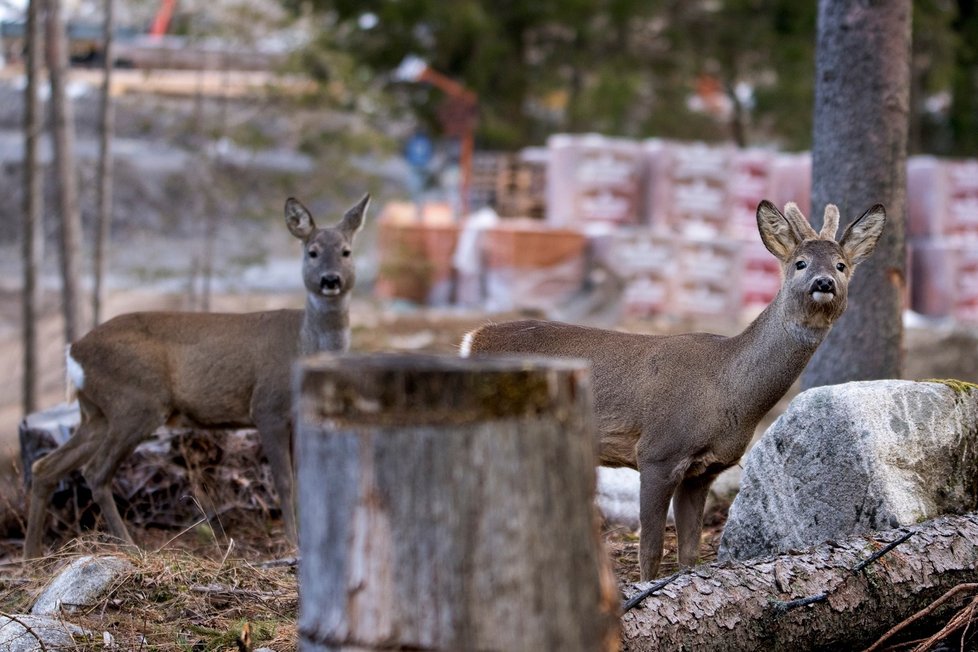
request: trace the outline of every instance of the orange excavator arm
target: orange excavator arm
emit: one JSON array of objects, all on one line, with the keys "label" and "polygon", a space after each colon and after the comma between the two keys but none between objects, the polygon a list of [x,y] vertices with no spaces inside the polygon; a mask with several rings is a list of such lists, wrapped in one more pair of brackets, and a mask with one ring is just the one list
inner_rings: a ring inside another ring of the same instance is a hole
[{"label": "orange excavator arm", "polygon": [[150,26],[149,33],[152,36],[162,36],[166,34],[176,6],[177,0],[162,0]]}]

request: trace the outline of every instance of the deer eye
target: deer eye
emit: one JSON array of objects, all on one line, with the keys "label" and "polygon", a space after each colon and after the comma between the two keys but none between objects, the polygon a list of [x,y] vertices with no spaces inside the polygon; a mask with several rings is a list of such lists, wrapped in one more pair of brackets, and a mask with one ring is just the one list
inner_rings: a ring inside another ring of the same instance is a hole
[{"label": "deer eye", "polygon": [[836,268],[838,271],[843,272],[846,270],[846,266],[844,263],[840,262],[836,264]]},{"label": "deer eye", "polygon": [[351,254],[351,250],[347,249],[344,249],[342,252],[342,256],[345,257],[349,257]]},{"label": "deer eye", "polygon": [[800,270],[804,269],[809,265],[804,260],[800,260],[795,263],[796,270]]},{"label": "deer eye", "polygon": [[318,250],[314,249],[310,249],[309,251],[308,249],[308,256],[311,258],[317,258],[318,256]]}]

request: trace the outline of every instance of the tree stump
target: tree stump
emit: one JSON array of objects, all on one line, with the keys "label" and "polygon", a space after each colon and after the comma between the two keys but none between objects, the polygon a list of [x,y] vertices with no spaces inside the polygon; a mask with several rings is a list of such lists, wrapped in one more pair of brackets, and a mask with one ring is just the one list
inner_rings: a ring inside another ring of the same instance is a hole
[{"label": "tree stump", "polygon": [[618,593],[602,543],[593,499],[596,461],[589,372],[582,361],[482,359],[395,355],[324,356],[309,359],[296,366],[297,451],[301,553],[299,630],[302,650],[584,650],[617,649]]}]

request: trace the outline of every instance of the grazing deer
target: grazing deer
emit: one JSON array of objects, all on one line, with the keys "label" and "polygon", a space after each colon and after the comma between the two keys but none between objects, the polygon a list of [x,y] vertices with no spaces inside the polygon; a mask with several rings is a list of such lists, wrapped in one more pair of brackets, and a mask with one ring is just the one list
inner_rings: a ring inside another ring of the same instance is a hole
[{"label": "grazing deer", "polygon": [[24,549],[25,559],[40,556],[46,507],[58,480],[79,467],[113,535],[124,542],[133,543],[112,496],[111,481],[120,462],[160,426],[169,422],[185,422],[204,427],[257,427],[271,468],[281,505],[286,535],[293,544],[297,541],[293,487],[291,394],[291,364],[298,356],[319,351],[345,351],[349,345],[349,297],[356,278],[350,246],[364,219],[370,196],[364,196],[333,228],[318,228],[308,210],[292,197],[285,203],[285,222],[291,234],[303,242],[302,278],[307,292],[305,310],[280,310],[240,314],[149,312],[126,314],[107,321],[67,348],[67,370],[80,402],[81,422],[76,432],[66,443],[33,464],[30,508]]},{"label": "grazing deer", "polygon": [[521,321],[481,326],[464,337],[461,354],[514,353],[575,357],[590,360],[600,464],[636,468],[640,471],[640,567],[642,580],[654,579],[660,565],[668,505],[672,499],[678,538],[680,564],[693,565],[697,560],[705,499],[717,474],[738,462],[749,443],[758,422],[790,388],[832,326],[847,307],[847,288],[855,267],[872,253],[885,224],[884,206],[877,204],[852,223],[836,243],[839,213],[835,205],[826,206],[823,230],[817,234],[794,203],[787,204],[784,215],[769,201],[760,202],[756,216],[761,237],[767,249],[781,261],[784,281],[777,296],[741,334],[731,337],[697,333],[668,336],[639,335],[543,321]]}]

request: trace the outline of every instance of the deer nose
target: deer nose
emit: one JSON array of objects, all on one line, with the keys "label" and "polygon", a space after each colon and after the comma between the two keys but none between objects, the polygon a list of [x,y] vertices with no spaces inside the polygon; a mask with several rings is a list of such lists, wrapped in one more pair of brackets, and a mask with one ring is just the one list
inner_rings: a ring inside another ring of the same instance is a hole
[{"label": "deer nose", "polygon": [[813,280],[812,292],[833,293],[835,292],[835,283],[833,279],[829,277],[820,277]]},{"label": "deer nose", "polygon": [[322,275],[320,284],[322,289],[335,290],[340,289],[342,285],[342,278],[336,272]]}]

